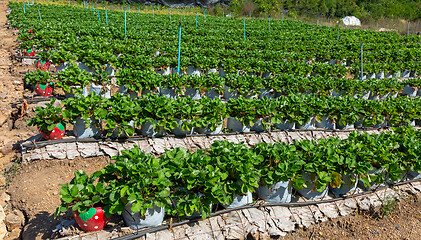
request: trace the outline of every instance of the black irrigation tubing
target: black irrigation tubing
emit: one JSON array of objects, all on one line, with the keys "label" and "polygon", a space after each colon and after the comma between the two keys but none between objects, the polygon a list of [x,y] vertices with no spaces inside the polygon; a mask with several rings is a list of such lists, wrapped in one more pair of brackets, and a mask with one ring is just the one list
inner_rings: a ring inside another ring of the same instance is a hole
[{"label": "black irrigation tubing", "polygon": [[[388,184],[388,186],[384,186],[362,192],[360,193],[342,197],[317,201],[302,202],[292,203],[276,203],[256,204],[227,209],[211,213],[210,217],[212,217],[226,213],[246,209],[252,208],[269,207],[279,206],[288,207],[298,207],[314,205],[331,203],[343,200],[351,199],[357,197],[368,195],[380,190],[386,189],[389,185],[391,187],[421,181],[421,179],[414,179],[412,180],[408,180],[403,182]],[[202,218],[198,217],[199,218],[189,220],[185,220],[177,223],[171,224],[173,225],[168,224],[156,227],[149,228],[144,230],[122,236],[117,238],[113,238],[112,240],[130,240],[139,238],[149,233],[154,233],[163,230],[182,225],[189,223],[193,223],[198,221]]]},{"label": "black irrigation tubing", "polygon": [[150,139],[170,137],[179,138],[196,137],[207,136],[211,137],[216,136],[243,135],[258,135],[262,133],[279,132],[287,132],[285,133],[294,132],[331,132],[340,133],[356,131],[366,131],[375,130],[388,129],[391,127],[384,127],[382,128],[370,128],[348,129],[341,130],[325,129],[296,129],[282,130],[278,129],[269,131],[267,130],[262,132],[256,131],[252,131],[245,133],[233,132],[229,133],[215,134],[198,134],[182,136],[177,136],[172,134],[168,134],[164,136],[157,137],[151,136],[147,136],[127,138],[118,138],[114,139],[108,138],[79,138],[52,140],[35,142],[24,144],[22,144],[22,147],[34,149],[43,147],[49,145],[64,143],[85,142],[125,142]]},{"label": "black irrigation tubing", "polygon": [[24,58],[31,59],[40,59],[40,57],[38,56],[24,56],[14,55],[15,58],[22,59],[26,59]]}]

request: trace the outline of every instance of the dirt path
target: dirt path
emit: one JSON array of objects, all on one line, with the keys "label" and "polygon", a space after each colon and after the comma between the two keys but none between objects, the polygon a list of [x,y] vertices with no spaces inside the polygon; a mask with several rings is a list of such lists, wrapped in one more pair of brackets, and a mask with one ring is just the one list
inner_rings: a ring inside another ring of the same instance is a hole
[{"label": "dirt path", "polygon": [[7,20],[6,14],[8,0],[2,0],[0,3],[0,147],[1,151],[0,156],[0,169],[3,169],[8,166],[9,162],[15,158],[13,147],[21,138],[28,136],[25,132],[14,127],[13,115],[17,113],[18,105],[17,100],[22,98],[24,87],[22,79],[11,59],[14,52],[13,48],[17,46],[15,33],[11,30],[10,30],[6,24]]}]

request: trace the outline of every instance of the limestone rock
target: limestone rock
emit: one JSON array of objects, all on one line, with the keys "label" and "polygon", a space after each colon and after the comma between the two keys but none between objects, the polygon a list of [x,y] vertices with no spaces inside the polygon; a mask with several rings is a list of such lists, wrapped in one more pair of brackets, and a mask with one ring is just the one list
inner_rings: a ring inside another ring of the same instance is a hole
[{"label": "limestone rock", "polygon": [[7,215],[5,219],[6,224],[8,231],[11,231],[15,229],[20,229],[24,224],[24,218],[23,213],[17,210],[17,211],[15,210],[14,212]]}]

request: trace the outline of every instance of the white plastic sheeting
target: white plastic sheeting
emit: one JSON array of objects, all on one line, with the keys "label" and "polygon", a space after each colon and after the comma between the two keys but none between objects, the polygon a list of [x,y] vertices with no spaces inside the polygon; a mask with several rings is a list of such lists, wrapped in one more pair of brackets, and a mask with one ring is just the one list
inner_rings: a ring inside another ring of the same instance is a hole
[{"label": "white plastic sheeting", "polygon": [[344,25],[349,26],[361,26],[361,21],[357,18],[354,16],[347,16],[341,19],[341,21],[342,21]]}]

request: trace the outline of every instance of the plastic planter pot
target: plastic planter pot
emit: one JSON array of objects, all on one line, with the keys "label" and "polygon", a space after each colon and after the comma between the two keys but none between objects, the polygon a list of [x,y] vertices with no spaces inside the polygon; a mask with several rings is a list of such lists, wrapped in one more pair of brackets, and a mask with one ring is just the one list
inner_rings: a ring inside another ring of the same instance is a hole
[{"label": "plastic planter pot", "polygon": [[[114,129],[112,134],[111,137],[112,138],[126,137],[130,137],[132,136],[126,136],[124,132],[122,132],[119,136],[118,131],[119,133],[119,127],[118,127]],[[135,128],[134,124],[134,120],[132,120],[128,122],[128,125],[134,128]],[[132,137],[133,135],[134,135],[133,133]]]},{"label": "plastic planter pot", "polygon": [[295,123],[288,120],[283,121],[282,123],[278,124],[274,124],[274,125],[277,129],[286,130],[290,130],[295,129]]},{"label": "plastic planter pot", "polygon": [[217,73],[217,69],[213,68],[211,70],[210,68],[207,72],[207,74],[216,73]]},{"label": "plastic planter pot", "polygon": [[132,203],[128,203],[130,204],[126,205],[125,210],[122,215],[125,223],[127,226],[134,230],[136,230],[147,227],[152,227],[157,226],[162,224],[165,214],[164,208],[154,205],[153,208],[147,209],[147,210],[144,216],[141,216],[140,213],[134,213],[131,211]]},{"label": "plastic planter pot", "polygon": [[100,124],[99,125],[99,120],[92,119],[88,119],[90,120],[90,124],[86,127],[86,121],[83,119],[79,117],[78,117],[75,122],[73,131],[76,138],[86,138],[98,136],[101,132],[101,129],[99,128]]},{"label": "plastic planter pot", "polygon": [[[179,127],[177,127],[171,130],[172,133],[177,136],[181,136],[192,135],[194,131],[194,130],[193,126],[190,130],[183,131],[182,128],[183,120],[182,120],[178,119],[174,119],[177,123]],[[191,122],[190,121],[190,120],[184,120],[185,121]]]},{"label": "plastic planter pot", "polygon": [[189,66],[188,67],[188,75],[191,75],[200,76],[201,74],[200,70],[193,68],[195,67]]},{"label": "plastic planter pot", "polygon": [[208,127],[204,128],[195,128],[195,131],[199,133],[200,134],[214,135],[222,133],[223,125],[221,124],[216,127],[214,131],[209,130],[209,128]]},{"label": "plastic planter pot", "polygon": [[105,64],[104,67],[105,65],[105,70],[106,70],[109,76],[114,76],[115,74],[115,69],[110,65],[112,64]]},{"label": "plastic planter pot", "polygon": [[227,209],[232,208],[234,208],[242,206],[249,204],[253,202],[252,195],[250,191],[249,191],[244,195],[235,195],[232,203],[228,205],[223,205],[223,207]]},{"label": "plastic planter pot", "polygon": [[61,64],[57,66],[56,67],[56,71],[59,72],[67,68],[68,68],[69,64],[65,62],[66,63]]},{"label": "plastic planter pot", "polygon": [[163,67],[165,68],[161,68],[161,70],[157,70],[156,73],[163,75],[170,75],[171,73],[171,68],[169,67]]},{"label": "plastic planter pot", "polygon": [[417,96],[418,89],[414,87],[412,87],[408,85],[406,85],[403,90],[402,93],[404,95],[408,95],[409,97],[413,97]]},{"label": "plastic planter pot", "polygon": [[91,73],[95,73],[95,70],[92,69],[87,65],[85,63],[79,62],[78,67],[79,65],[79,68],[86,71]]},{"label": "plastic planter pot", "polygon": [[[370,181],[369,186],[366,187],[360,180],[358,183],[358,185],[359,187],[365,190],[371,190],[381,186],[384,186],[384,183],[379,183],[371,182]],[[386,175],[386,171],[384,169],[380,169],[374,168],[374,169],[369,171],[368,174],[381,174],[382,178],[382,181],[384,181]]]},{"label": "plastic planter pot", "polygon": [[141,91],[141,95],[154,94],[158,94],[159,92],[159,88],[155,89],[157,90],[152,90],[146,89]]},{"label": "plastic planter pot", "polygon": [[94,208],[89,208],[87,212],[83,214],[79,214],[78,211],[73,211],[73,215],[80,228],[85,231],[89,232],[102,230],[108,223],[110,220],[112,215],[109,213],[106,207],[96,207]]},{"label": "plastic planter pot", "polygon": [[35,84],[34,89],[36,93],[40,96],[44,96],[45,97],[50,96],[52,95],[53,87],[52,89],[53,83],[43,84],[37,83],[39,84]]},{"label": "plastic planter pot", "polygon": [[161,96],[164,96],[168,98],[176,99],[178,96],[178,94],[177,94],[175,89],[173,88],[167,89],[169,88],[160,88],[159,92]]},{"label": "plastic planter pot", "polygon": [[223,97],[225,100],[229,100],[230,98],[234,98],[234,99],[238,98],[238,95],[237,91],[229,91],[229,87],[225,85],[224,88],[224,92]]},{"label": "plastic planter pot", "polygon": [[42,71],[48,71],[50,66],[50,63],[46,61],[42,60],[36,60],[35,63],[36,67]]},{"label": "plastic planter pot", "polygon": [[339,97],[340,96],[344,93],[346,92],[344,90],[336,91],[338,90],[334,90],[331,92],[331,96],[335,97]]},{"label": "plastic planter pot", "polygon": [[[141,128],[141,132],[143,136],[147,136],[158,137],[166,135],[166,131],[165,131],[164,127],[160,126],[159,128],[159,132],[156,132],[153,127],[153,125],[151,122],[147,121],[146,122],[142,124]],[[154,120],[154,123],[156,124],[159,122],[156,120]]]},{"label": "plastic planter pot", "polygon": [[29,49],[25,51],[23,51],[23,56],[34,56],[35,54],[35,52],[33,48],[32,48],[30,49]]},{"label": "plastic planter pot", "polygon": [[337,124],[336,127],[337,129],[342,130],[352,129],[355,128],[354,124],[344,125]]},{"label": "plastic planter pot", "polygon": [[402,75],[403,78],[409,78],[410,76],[410,71],[409,70],[405,70]]},{"label": "plastic planter pot", "polygon": [[185,96],[187,96],[191,97],[192,100],[199,100],[203,97],[202,96],[200,92],[200,90],[196,89],[197,88],[187,87],[185,92]]},{"label": "plastic planter pot", "polygon": [[[92,83],[90,88],[90,92],[94,92],[95,95],[99,95],[106,98],[111,98],[111,87],[109,86],[96,85],[95,83]],[[103,91],[102,92],[103,87],[107,90]]]},{"label": "plastic planter pot", "polygon": [[259,99],[263,99],[265,97],[269,99],[271,99],[275,98],[275,93],[273,89],[261,89],[261,90],[258,96]]},{"label": "plastic planter pot", "polygon": [[376,78],[379,79],[384,79],[385,77],[385,76],[384,72],[380,72],[376,74]]},{"label": "plastic planter pot", "polygon": [[257,193],[258,197],[262,199],[266,202],[273,203],[288,203],[291,201],[292,191],[292,187],[289,181],[285,181],[287,182],[280,182],[273,184],[269,186],[265,185],[257,187]]},{"label": "plastic planter pot", "polygon": [[254,121],[254,125],[250,127],[250,130],[258,132],[262,132],[266,130],[263,125],[262,123],[262,119],[255,119]]},{"label": "plastic planter pot", "polygon": [[384,95],[378,95],[377,92],[374,91],[372,95],[371,95],[369,99],[372,100],[386,100],[389,96],[392,93],[387,93]]},{"label": "plastic planter pot", "polygon": [[219,73],[220,77],[224,77],[226,73],[225,72],[222,67],[219,69]]},{"label": "plastic planter pot", "polygon": [[262,74],[262,78],[266,78],[272,75],[272,73],[270,72],[266,72]]},{"label": "plastic planter pot", "polygon": [[39,129],[40,134],[44,139],[49,140],[56,140],[60,139],[64,136],[65,130],[65,125],[61,123],[58,123],[54,129],[46,134],[40,130]]},{"label": "plastic planter pot", "polygon": [[[65,97],[68,98],[74,98],[75,96],[75,94],[73,93],[73,89],[78,89],[81,87],[79,86],[70,86],[70,87],[72,90],[72,92],[68,93],[65,93]],[[81,95],[85,97],[89,95],[88,91],[86,86],[85,85],[82,89]]]},{"label": "plastic planter pot", "polygon": [[136,98],[138,97],[138,93],[136,92],[134,92],[130,90],[124,86],[119,86],[118,92],[124,94],[124,95],[128,95],[132,98]]},{"label": "plastic planter pot", "polygon": [[358,183],[358,176],[354,174],[350,174],[346,175],[343,175],[341,179],[344,183],[338,188],[329,187],[336,197],[347,194],[347,193],[355,191],[357,187]]},{"label": "plastic planter pot", "polygon": [[211,99],[219,99],[221,98],[220,94],[219,94],[216,92],[214,87],[212,87],[211,90],[205,92],[204,96]]},{"label": "plastic planter pot", "polygon": [[315,128],[315,119],[313,115],[312,117],[310,117],[309,121],[305,123],[301,124],[298,124],[297,122],[296,127],[297,129],[301,129],[314,130]]},{"label": "plastic planter pot", "polygon": [[324,116],[323,117],[321,122],[315,121],[315,126],[319,128],[328,129],[335,129],[336,127],[336,123],[333,123],[328,117]]},{"label": "plastic planter pot", "polygon": [[317,180],[317,176],[316,179],[313,181],[311,179],[311,174],[307,173],[303,173],[302,176],[305,180],[306,182],[310,182],[310,184],[306,187],[301,190],[297,190],[302,196],[308,199],[318,199],[327,196],[328,192],[328,188],[326,185],[326,187],[322,192],[318,192],[315,188],[315,181]]},{"label": "plastic planter pot", "polygon": [[421,174],[420,172],[412,171],[408,171],[407,174],[408,172],[408,177],[411,179],[417,179],[421,178]]},{"label": "plastic planter pot", "polygon": [[229,117],[227,123],[227,128],[234,131],[239,132],[250,132],[250,127],[248,126],[244,126],[242,122],[233,117]]},{"label": "plastic planter pot", "polygon": [[360,98],[366,100],[368,100],[370,96],[371,92],[372,91],[365,91],[360,94],[356,94],[355,93],[354,98]]}]

